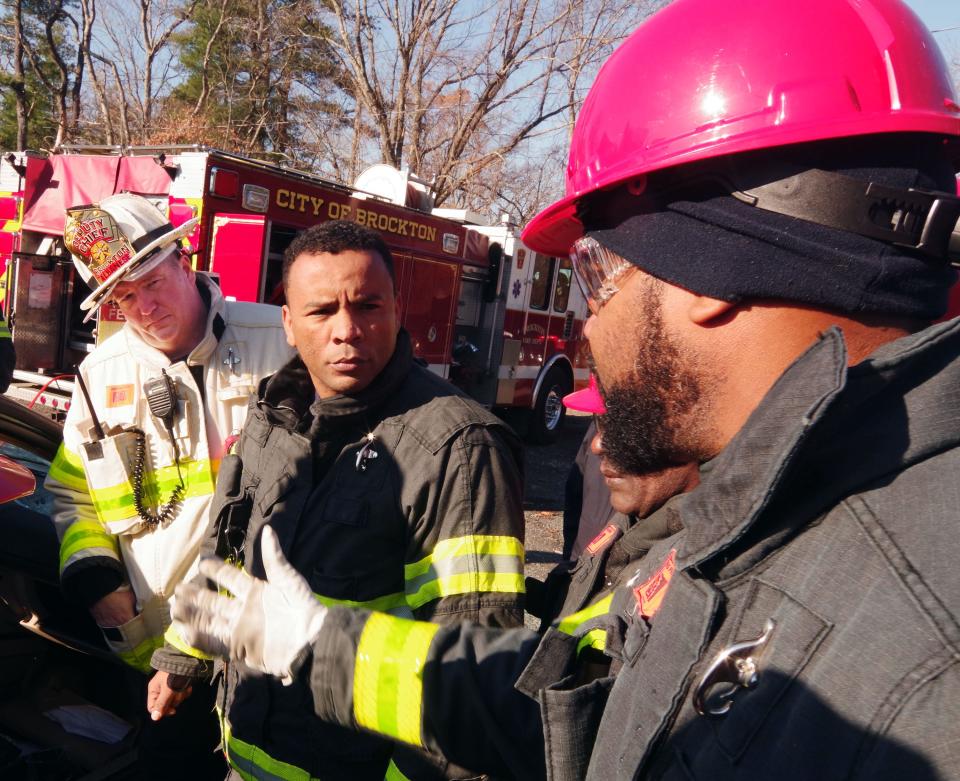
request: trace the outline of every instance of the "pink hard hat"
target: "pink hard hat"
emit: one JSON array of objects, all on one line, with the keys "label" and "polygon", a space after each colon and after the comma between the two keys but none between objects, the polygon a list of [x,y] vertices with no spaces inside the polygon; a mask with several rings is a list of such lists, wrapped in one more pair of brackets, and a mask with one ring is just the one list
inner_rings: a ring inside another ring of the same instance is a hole
[{"label": "pink hard hat", "polygon": [[588,387],[568,394],[561,399],[566,408],[598,415],[602,415],[606,413],[605,403],[599,390],[595,376],[591,374]]},{"label": "pink hard hat", "polygon": [[789,144],[890,132],[921,132],[960,137],[960,113],[947,68],[936,42],[912,11],[899,0],[807,0],[803,2],[724,3],[713,0],[676,0],[639,27],[602,67],[581,111],[573,134],[566,176],[566,197],[537,215],[522,233],[522,241],[543,254],[565,255],[584,230],[576,214],[576,202],[584,195],[633,180],[642,189],[648,173],[686,163]]}]

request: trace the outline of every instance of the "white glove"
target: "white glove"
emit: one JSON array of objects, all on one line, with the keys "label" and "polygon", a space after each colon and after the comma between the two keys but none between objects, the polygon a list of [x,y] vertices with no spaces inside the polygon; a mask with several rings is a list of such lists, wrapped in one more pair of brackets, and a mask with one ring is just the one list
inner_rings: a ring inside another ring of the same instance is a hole
[{"label": "white glove", "polygon": [[200,561],[199,569],[202,574],[233,594],[235,599],[187,582],[177,587],[172,610],[175,628],[187,643],[207,653],[239,661],[252,668],[280,678],[285,685],[290,685],[305,656],[309,645],[319,632],[327,611],[315,598],[307,582],[285,559],[273,528],[266,527],[262,535],[261,552],[267,580],[257,579],[220,559],[213,558]]}]

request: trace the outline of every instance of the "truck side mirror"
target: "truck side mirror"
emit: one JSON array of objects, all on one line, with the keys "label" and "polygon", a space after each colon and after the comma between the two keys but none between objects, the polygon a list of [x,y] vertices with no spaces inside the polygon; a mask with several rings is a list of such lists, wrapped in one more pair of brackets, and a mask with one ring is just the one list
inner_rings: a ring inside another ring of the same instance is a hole
[{"label": "truck side mirror", "polygon": [[498,242],[493,242],[489,245],[488,252],[488,276],[482,291],[483,301],[487,303],[493,302],[497,298],[499,291],[499,285],[503,255],[503,248]]}]

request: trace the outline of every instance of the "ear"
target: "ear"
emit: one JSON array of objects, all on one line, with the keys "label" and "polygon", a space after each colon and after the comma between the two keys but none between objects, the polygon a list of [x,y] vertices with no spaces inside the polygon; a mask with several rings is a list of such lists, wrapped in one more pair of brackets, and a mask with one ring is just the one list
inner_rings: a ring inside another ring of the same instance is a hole
[{"label": "ear", "polygon": [[292,317],[288,305],[284,304],[281,308],[282,318],[282,323],[285,333],[287,343],[292,347],[296,348],[295,338],[292,326]]},{"label": "ear", "polygon": [[701,326],[713,324],[717,320],[725,316],[739,304],[735,301],[727,301],[697,294],[692,299],[687,310],[690,321]]},{"label": "ear", "polygon": [[186,274],[191,278],[195,278],[195,271],[192,265],[192,261],[190,256],[185,253],[187,252],[180,251],[180,258],[181,266]]}]

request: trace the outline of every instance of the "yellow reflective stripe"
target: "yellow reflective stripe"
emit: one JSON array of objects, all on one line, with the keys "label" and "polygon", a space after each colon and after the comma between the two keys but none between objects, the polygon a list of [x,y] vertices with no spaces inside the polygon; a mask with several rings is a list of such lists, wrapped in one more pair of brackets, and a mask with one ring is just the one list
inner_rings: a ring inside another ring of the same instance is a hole
[{"label": "yellow reflective stripe", "polygon": [[411,781],[396,765],[393,759],[391,759],[385,774],[385,781]]},{"label": "yellow reflective stripe", "polygon": [[338,606],[382,612],[391,612],[401,608],[407,609],[406,595],[402,593],[395,593],[364,601],[340,599],[325,596],[314,592],[314,597],[322,604],[329,607]]},{"label": "yellow reflective stripe", "polygon": [[89,491],[82,462],[79,456],[66,449],[65,445],[61,442],[48,473],[49,477],[74,490],[88,493]]},{"label": "yellow reflective stripe", "polygon": [[602,599],[562,619],[557,626],[558,631],[562,632],[569,635],[574,635],[579,627],[588,620],[607,613],[611,604],[613,597],[612,593]]},{"label": "yellow reflective stripe", "polygon": [[354,673],[354,715],[358,725],[413,745],[422,746],[421,728],[422,708],[422,676],[427,653],[438,626],[430,623],[417,622],[374,612],[366,622],[358,644]]},{"label": "yellow reflective stripe", "polygon": [[514,536],[471,535],[439,541],[430,555],[404,567],[407,603],[414,609],[442,597],[462,594],[487,592],[521,594],[525,591],[524,576],[524,551],[522,543]]},{"label": "yellow reflective stripe", "polygon": [[468,572],[426,582],[413,593],[407,595],[407,601],[411,608],[415,609],[442,597],[479,592],[521,594],[525,592],[524,576],[519,573],[504,573]]},{"label": "yellow reflective stripe", "polygon": [[431,566],[436,562],[469,555],[503,555],[519,557],[522,565],[524,554],[523,544],[515,537],[507,536],[470,535],[462,537],[441,540],[435,546],[432,554],[416,562],[405,565],[405,579],[410,580],[428,572]]},{"label": "yellow reflective stripe", "polygon": [[11,334],[7,324],[1,315],[0,317],[0,338],[11,338]]},{"label": "yellow reflective stripe", "polygon": [[[571,636],[576,636],[580,628],[587,622],[608,612],[613,598],[612,593],[597,602],[585,608],[562,619],[557,626],[558,631]],[[607,633],[605,628],[595,628],[589,630],[580,637],[577,644],[576,653],[579,654],[586,646],[601,651],[605,650]]]},{"label": "yellow reflective stripe", "polygon": [[117,656],[128,665],[143,672],[152,672],[150,661],[154,651],[163,645],[163,636],[149,637],[137,645],[133,650],[129,651],[117,652]]},{"label": "yellow reflective stripe", "polygon": [[61,542],[59,563],[61,573],[72,557],[79,551],[89,549],[104,549],[112,553],[118,559],[120,555],[118,542],[115,536],[107,532],[98,521],[76,521],[69,526]]},{"label": "yellow reflective stripe", "polygon": [[[196,494],[197,488],[213,488],[213,475],[210,460],[195,461],[185,460],[180,463],[180,470],[188,491],[193,490]],[[170,490],[178,483],[179,479],[177,468],[174,464],[157,469],[144,472],[143,486],[145,491]],[[92,492],[105,507],[110,507],[129,497],[130,483],[127,479],[113,486],[96,489]]]},{"label": "yellow reflective stripe", "polygon": [[230,765],[244,781],[320,781],[311,776],[307,771],[285,762],[275,759],[261,749],[233,736],[228,720],[222,719],[221,726],[227,758]]},{"label": "yellow reflective stripe", "polygon": [[189,645],[179,634],[171,624],[164,633],[164,641],[178,650],[187,655],[196,658],[206,660],[213,660],[215,657]]},{"label": "yellow reflective stripe", "polygon": [[589,631],[578,640],[576,651],[578,655],[584,648],[589,647],[593,648],[599,651],[604,651],[606,644],[607,633],[605,629],[598,628]]},{"label": "yellow reflective stripe", "polygon": [[[105,523],[126,519],[135,516],[132,484],[126,480],[121,483],[105,488],[94,489],[90,491],[91,498],[100,518]],[[189,498],[212,495],[214,491],[214,483],[211,462],[207,460],[181,462],[181,470],[186,488],[183,498]],[[146,496],[166,500],[178,483],[178,476],[176,466],[167,466],[144,474],[143,491]]]}]

